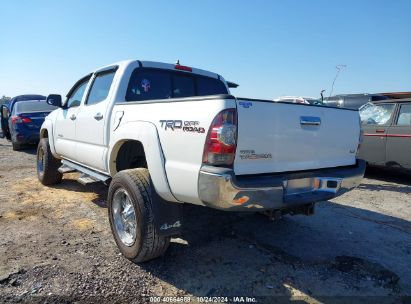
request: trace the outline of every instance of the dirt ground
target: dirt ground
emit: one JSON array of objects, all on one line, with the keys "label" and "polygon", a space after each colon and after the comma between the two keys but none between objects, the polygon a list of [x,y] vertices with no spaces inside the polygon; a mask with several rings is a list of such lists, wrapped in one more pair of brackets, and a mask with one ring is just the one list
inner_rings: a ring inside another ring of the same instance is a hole
[{"label": "dirt ground", "polygon": [[269,303],[296,300],[309,303],[382,302],[386,303],[411,302],[411,286],[411,176],[376,170],[369,172],[359,188],[334,200],[318,203],[314,216],[287,216],[273,223],[260,214],[234,214],[193,206],[184,207],[184,232],[180,239],[173,239],[166,256],[140,265],[133,264],[120,255],[112,237],[108,221],[106,203],[107,188],[101,184],[82,186],[75,181],[76,174],[67,174],[58,186],[44,187],[37,180],[35,166],[35,149],[13,152],[9,142],[0,140],[0,276],[0,302],[79,303],[85,302],[116,303],[166,302],[174,303],[188,301],[206,303],[220,301]]}]

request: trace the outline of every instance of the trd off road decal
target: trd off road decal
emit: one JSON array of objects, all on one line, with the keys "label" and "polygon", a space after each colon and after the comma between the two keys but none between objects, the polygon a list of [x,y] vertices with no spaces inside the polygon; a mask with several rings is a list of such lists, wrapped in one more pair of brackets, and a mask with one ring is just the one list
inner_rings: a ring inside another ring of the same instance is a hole
[{"label": "trd off road decal", "polygon": [[178,130],[182,130],[184,132],[205,133],[205,129],[204,128],[199,126],[199,121],[193,121],[173,120],[160,120],[161,127],[165,130],[174,131]]}]

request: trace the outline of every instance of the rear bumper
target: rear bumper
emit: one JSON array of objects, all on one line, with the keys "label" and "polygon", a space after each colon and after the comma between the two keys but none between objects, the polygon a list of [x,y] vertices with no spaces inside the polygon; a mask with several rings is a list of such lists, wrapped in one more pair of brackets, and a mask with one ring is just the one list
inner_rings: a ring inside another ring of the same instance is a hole
[{"label": "rear bumper", "polygon": [[38,143],[39,139],[39,134],[37,133],[28,133],[30,134],[24,133],[19,133],[15,135],[15,142],[22,144],[34,144]]},{"label": "rear bumper", "polygon": [[297,206],[331,199],[340,195],[358,186],[362,180],[365,170],[365,161],[358,159],[356,165],[347,167],[342,167],[280,174],[239,176],[235,176],[232,169],[203,166],[200,171],[199,180],[199,196],[201,200],[206,206],[218,209],[233,211],[255,211],[275,209],[287,209],[297,207]]},{"label": "rear bumper", "polygon": [[39,140],[39,133],[40,129],[28,129],[27,127],[23,127],[19,126],[20,127],[13,127],[13,129],[11,129],[11,135],[14,142],[21,144],[26,144],[37,143]]}]

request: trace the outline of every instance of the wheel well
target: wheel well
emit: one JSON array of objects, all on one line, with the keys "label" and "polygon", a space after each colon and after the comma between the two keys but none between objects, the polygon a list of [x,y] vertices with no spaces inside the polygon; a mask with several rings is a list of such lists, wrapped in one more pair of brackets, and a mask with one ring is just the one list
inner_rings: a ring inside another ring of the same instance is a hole
[{"label": "wheel well", "polygon": [[137,168],[147,168],[147,164],[143,145],[138,141],[125,141],[121,146],[117,154],[116,161],[116,168],[117,172],[128,169]]},{"label": "wheel well", "polygon": [[42,129],[40,134],[40,138],[48,138],[48,133],[47,129]]}]

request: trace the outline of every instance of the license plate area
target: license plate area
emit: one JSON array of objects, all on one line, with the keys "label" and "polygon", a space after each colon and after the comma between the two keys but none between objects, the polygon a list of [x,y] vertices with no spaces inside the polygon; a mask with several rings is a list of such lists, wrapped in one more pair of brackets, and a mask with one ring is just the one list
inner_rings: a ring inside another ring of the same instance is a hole
[{"label": "license plate area", "polygon": [[311,178],[306,178],[287,180],[283,181],[284,194],[286,195],[301,194],[319,191],[336,193],[340,189],[342,181],[342,178],[324,177],[309,177]]},{"label": "license plate area", "polygon": [[316,178],[301,178],[303,179],[299,179],[285,180],[283,183],[284,190],[286,195],[298,194],[303,193],[311,192],[317,190],[319,187],[319,180]]}]

